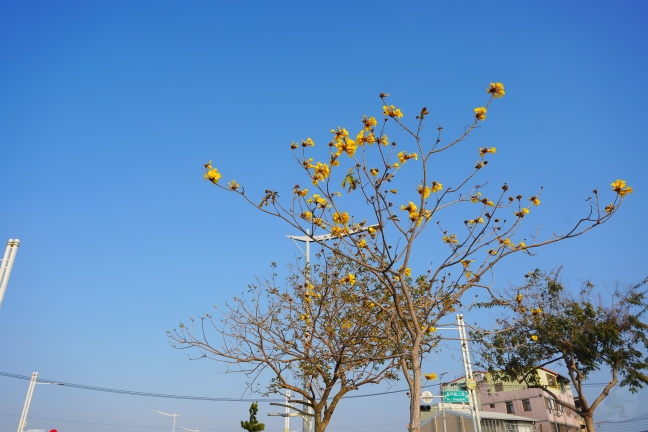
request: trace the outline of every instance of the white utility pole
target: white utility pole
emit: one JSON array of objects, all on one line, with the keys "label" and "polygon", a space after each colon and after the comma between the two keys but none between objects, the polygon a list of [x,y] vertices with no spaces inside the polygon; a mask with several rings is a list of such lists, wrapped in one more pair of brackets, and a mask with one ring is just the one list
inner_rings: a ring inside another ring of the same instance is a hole
[{"label": "white utility pole", "polygon": [[459,331],[465,374],[466,387],[469,395],[469,404],[472,414],[473,426],[474,432],[481,432],[481,426],[477,396],[473,374],[467,338],[466,336],[465,325],[462,314],[457,314],[457,323]]},{"label": "white utility pole", "polygon": [[27,418],[34,390],[36,384],[45,385],[45,384],[56,385],[60,386],[64,385],[63,383],[53,382],[37,382],[38,372],[33,372],[31,378],[23,409],[19,423],[17,432],[23,432],[24,429],[27,423]]},{"label": "white utility pole", "polygon": [[19,423],[17,432],[22,432],[28,422],[26,421],[33,394],[34,388],[37,380],[38,372],[33,372],[32,375],[29,386],[21,416]]},{"label": "white utility pole", "polygon": [[4,256],[0,265],[0,307],[2,304],[3,298],[6,290],[9,278],[18,248],[20,243],[20,239],[9,239],[7,245]]},{"label": "white utility pole", "polygon": [[176,418],[177,417],[180,415],[176,413],[171,414],[169,413],[163,412],[156,410],[153,411],[163,415],[171,417],[173,417],[173,432],[175,432]]}]

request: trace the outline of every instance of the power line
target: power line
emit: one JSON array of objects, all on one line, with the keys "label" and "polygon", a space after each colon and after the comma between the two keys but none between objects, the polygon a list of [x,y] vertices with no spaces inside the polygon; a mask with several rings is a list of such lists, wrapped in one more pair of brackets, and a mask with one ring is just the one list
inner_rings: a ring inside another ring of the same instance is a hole
[{"label": "power line", "polygon": [[[254,402],[259,400],[259,398],[221,398],[202,396],[175,395],[117,389],[70,383],[55,380],[39,379],[38,382],[62,385],[68,387],[103,392],[140,396],[163,398],[202,401],[225,402]],[[0,376],[24,380],[30,380],[31,378],[26,376],[4,372],[0,372]],[[267,398],[263,401],[270,402],[283,402],[284,398]]]}]

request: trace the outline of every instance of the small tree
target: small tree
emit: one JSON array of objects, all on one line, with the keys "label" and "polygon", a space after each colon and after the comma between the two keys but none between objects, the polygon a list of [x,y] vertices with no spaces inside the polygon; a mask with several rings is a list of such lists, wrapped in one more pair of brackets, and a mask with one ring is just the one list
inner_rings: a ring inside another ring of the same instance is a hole
[{"label": "small tree", "polygon": [[[473,133],[484,119],[492,101],[505,95],[502,83],[491,83],[487,90],[488,102],[472,110],[472,120],[455,140],[444,141],[440,125],[431,135],[425,127],[429,111],[424,107],[408,121],[400,108],[387,104],[388,94],[380,94],[383,118],[380,122],[373,116],[364,116],[355,140],[343,126],[331,130],[332,138],[316,161],[309,153],[316,143],[311,137],[291,144],[295,158],[312,190],[295,182],[291,200],[281,201],[277,191],[268,188],[260,198],[251,198],[243,187],[233,179],[225,185],[220,184],[221,172],[210,163],[205,164],[204,178],[221,189],[237,195],[265,214],[280,218],[293,228],[311,236],[326,234],[338,239],[331,243],[313,238],[323,247],[356,263],[358,267],[376,279],[376,284],[361,287],[358,296],[381,310],[390,326],[389,336],[403,376],[410,390],[410,431],[419,431],[420,413],[419,396],[423,378],[421,365],[437,323],[461,305],[460,299],[471,289],[480,289],[489,294],[495,267],[505,257],[515,253],[531,254],[537,248],[578,236],[610,219],[631,189],[620,179],[611,185],[616,194],[614,201],[602,208],[595,190],[583,216],[565,232],[542,237],[537,234],[526,235],[521,230],[523,221],[528,220],[532,207],[540,204],[539,192],[527,195],[511,193],[506,182],[492,190],[481,177],[496,148],[480,146],[475,149],[477,161],[472,158],[465,163],[450,162],[447,155]],[[387,137],[388,127],[394,127],[403,139],[399,144]],[[423,257],[423,268],[413,268],[414,256]],[[346,235],[359,230],[359,235]]]},{"label": "small tree", "polygon": [[[509,301],[512,317],[498,320],[499,326],[496,332],[485,337],[482,356],[491,371],[503,378],[523,382],[532,387],[542,388],[564,406],[582,416],[588,432],[595,432],[593,417],[595,410],[615,386],[627,386],[633,393],[648,383],[648,356],[647,326],[642,320],[647,310],[646,291],[642,289],[648,279],[622,290],[616,289],[608,302],[594,292],[595,286],[586,281],[576,295],[565,289],[559,278],[559,272],[546,274],[537,270],[527,275],[528,281],[511,295]],[[580,401],[580,406],[566,405],[545,385],[541,383],[536,372],[537,367],[556,365],[565,368]],[[591,401],[584,392],[583,386],[592,373],[600,370],[609,372],[609,380],[601,392]]]},{"label": "small tree", "polygon": [[265,424],[261,423],[257,420],[258,406],[258,402],[253,402],[249,409],[250,418],[246,421],[241,421],[241,427],[249,432],[259,432],[265,430]]},{"label": "small tree", "polygon": [[290,390],[311,408],[316,432],[323,432],[327,427],[338,404],[344,395],[363,386],[397,378],[395,371],[397,361],[391,342],[388,315],[380,314],[380,309],[369,303],[361,293],[375,288],[376,280],[371,273],[362,271],[355,263],[338,255],[317,254],[318,262],[310,269],[291,266],[286,289],[281,289],[275,281],[276,273],[250,286],[247,293],[235,298],[218,315],[205,314],[189,325],[180,324],[179,329],[168,333],[176,348],[196,348],[204,358],[211,358],[229,365],[231,371],[246,373],[251,379],[250,386],[267,370],[273,379],[265,394]]}]

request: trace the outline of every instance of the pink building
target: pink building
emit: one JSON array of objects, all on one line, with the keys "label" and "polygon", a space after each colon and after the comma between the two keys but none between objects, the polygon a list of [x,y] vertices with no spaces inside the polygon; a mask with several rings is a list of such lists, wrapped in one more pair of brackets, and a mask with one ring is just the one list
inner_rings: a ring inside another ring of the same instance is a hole
[{"label": "pink building", "polygon": [[[573,411],[562,404],[575,405],[568,379],[550,370],[538,367],[537,371],[540,385],[547,386],[547,390],[539,388],[529,388],[526,384],[515,381],[503,381],[497,380],[489,373],[480,372],[475,374],[480,411],[504,413],[534,419],[537,432],[581,432],[581,417]],[[466,381],[462,378],[444,386],[444,390],[463,388]],[[549,391],[557,397],[552,397]]]}]

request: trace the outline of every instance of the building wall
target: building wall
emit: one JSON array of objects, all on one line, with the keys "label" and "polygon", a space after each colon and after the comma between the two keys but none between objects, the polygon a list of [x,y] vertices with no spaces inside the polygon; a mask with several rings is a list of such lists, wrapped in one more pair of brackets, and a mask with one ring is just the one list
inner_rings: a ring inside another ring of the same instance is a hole
[{"label": "building wall", "polygon": [[[508,413],[506,402],[511,402],[513,409],[513,414],[535,419],[537,432],[555,432],[580,431],[580,418],[570,410],[554,402],[549,403],[553,409],[548,410],[546,398],[553,400],[550,395],[541,389],[529,388],[518,383],[499,383],[499,385],[491,379],[490,375],[486,374],[485,379],[478,384],[478,396],[481,410],[495,412]],[[573,406],[574,400],[570,388],[562,383],[556,382],[556,387],[550,387],[553,393],[557,395],[560,400]],[[546,371],[540,370],[542,384],[550,384],[544,375]],[[525,410],[524,401],[528,400],[527,407],[531,410]]]}]

